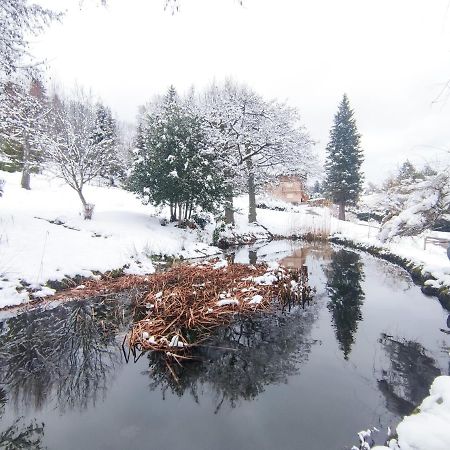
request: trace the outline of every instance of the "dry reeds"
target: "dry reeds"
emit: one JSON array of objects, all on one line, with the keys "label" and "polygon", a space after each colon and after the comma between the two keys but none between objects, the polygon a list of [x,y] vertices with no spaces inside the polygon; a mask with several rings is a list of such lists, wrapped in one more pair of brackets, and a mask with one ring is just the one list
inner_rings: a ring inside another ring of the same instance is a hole
[{"label": "dry reeds", "polygon": [[131,330],[125,338],[132,353],[150,350],[163,352],[177,361],[189,358],[189,349],[201,345],[217,327],[230,324],[237,315],[248,316],[258,311],[269,311],[277,307],[284,308],[299,304],[303,306],[311,299],[311,289],[308,285],[308,274],[305,266],[300,269],[286,269],[277,265],[270,267],[266,264],[251,265],[241,264],[228,264],[224,261],[215,261],[174,267],[164,272],[146,276],[128,275],[88,281],[82,286],[59,293],[54,298],[81,298],[106,296],[123,291],[135,291],[135,320]]},{"label": "dry reeds", "polygon": [[284,307],[293,303],[302,304],[309,300],[311,291],[307,283],[307,268],[289,270],[279,267],[270,269],[266,264],[253,265],[235,264],[225,265],[220,262],[213,265],[209,264],[180,266],[151,277],[146,287],[147,293],[138,300],[136,305],[138,314],[141,313],[143,317],[135,323],[128,337],[128,344],[134,350],[143,351],[147,350],[162,351],[178,360],[186,357],[188,349],[202,344],[217,327],[229,324],[236,315],[249,315],[261,310],[266,311],[277,305]]}]

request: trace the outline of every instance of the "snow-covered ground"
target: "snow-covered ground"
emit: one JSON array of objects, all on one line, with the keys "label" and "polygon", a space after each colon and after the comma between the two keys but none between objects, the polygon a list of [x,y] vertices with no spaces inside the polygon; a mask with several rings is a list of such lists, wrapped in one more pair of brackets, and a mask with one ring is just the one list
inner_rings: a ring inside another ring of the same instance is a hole
[{"label": "snow-covered ground", "polygon": [[[403,420],[397,427],[398,438],[389,440],[388,447],[380,446],[372,447],[373,450],[450,450],[450,376],[439,376],[434,381],[430,389],[430,395],[423,400],[416,413],[406,417]],[[368,445],[367,449],[371,449]]]},{"label": "snow-covered ground", "polygon": [[[154,271],[149,255],[161,255],[196,257],[217,253],[218,249],[200,241],[204,238],[194,230],[182,230],[171,225],[162,227],[153,207],[144,205],[133,194],[118,188],[87,186],[85,194],[88,201],[95,204],[94,220],[84,221],[80,215],[81,203],[76,193],[60,181],[44,175],[32,175],[32,191],[20,189],[20,174],[0,172],[0,178],[5,180],[4,194],[0,201],[0,307],[22,303],[29,298],[25,289],[18,293],[16,288],[21,286],[21,281],[28,283],[42,295],[53,292],[47,288],[41,289],[48,280],[59,280],[77,275],[90,276],[96,271],[103,272],[129,265],[128,272],[139,273]],[[65,226],[48,221],[61,221]],[[210,236],[204,236],[206,241],[210,243]]]}]

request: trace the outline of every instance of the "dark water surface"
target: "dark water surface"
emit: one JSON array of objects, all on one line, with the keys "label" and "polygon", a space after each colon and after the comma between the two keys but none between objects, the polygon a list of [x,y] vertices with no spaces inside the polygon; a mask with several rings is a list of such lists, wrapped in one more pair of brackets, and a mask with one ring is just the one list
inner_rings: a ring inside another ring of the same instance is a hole
[{"label": "dark water surface", "polygon": [[[154,354],[146,354],[136,363],[126,363],[122,353],[121,344],[130,322],[131,311],[125,296],[88,302],[78,301],[32,310],[13,317],[2,317],[0,324],[0,449],[15,440],[15,448],[82,449],[156,449],[160,450],[285,449],[324,450],[349,448],[356,442],[355,433],[372,425],[382,430],[396,425],[403,415],[409,414],[426,395],[433,379],[439,374],[448,374],[450,336],[446,334],[448,314],[434,298],[425,297],[403,270],[365,254],[328,246],[286,242],[276,242],[254,249],[242,248],[234,255],[235,261],[278,260],[289,266],[308,265],[311,285],[317,288],[316,300],[309,307],[274,316],[245,320],[217,333],[209,347],[201,350],[202,361],[177,369],[178,383],[169,375],[161,358]],[[218,349],[213,346],[226,347],[233,350]]]}]

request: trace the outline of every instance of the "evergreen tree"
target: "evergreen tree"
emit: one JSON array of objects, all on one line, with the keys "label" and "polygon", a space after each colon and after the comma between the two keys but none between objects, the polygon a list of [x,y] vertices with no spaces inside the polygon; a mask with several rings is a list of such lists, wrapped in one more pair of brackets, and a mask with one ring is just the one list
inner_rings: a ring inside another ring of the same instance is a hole
[{"label": "evergreen tree", "polygon": [[101,143],[102,148],[109,147],[111,152],[114,156],[111,164],[104,168],[100,174],[100,176],[109,180],[111,185],[115,184],[114,179],[117,177],[124,177],[124,168],[120,160],[118,153],[119,144],[118,139],[118,135],[116,122],[112,116],[111,110],[102,104],[98,102],[95,108],[95,127],[92,138],[95,145],[100,145]]},{"label": "evergreen tree", "polygon": [[5,145],[9,146],[10,156],[2,158],[13,159],[22,171],[21,186],[26,189],[30,189],[30,174],[38,169],[41,162],[44,149],[53,143],[53,137],[49,131],[49,124],[50,108],[43,83],[38,79],[33,79],[29,86],[10,81],[0,84],[0,137],[2,141],[2,147]]},{"label": "evergreen tree", "polygon": [[355,204],[362,189],[363,175],[361,172],[361,167],[363,160],[363,153],[360,147],[360,135],[357,130],[355,119],[346,94],[345,93],[334,118],[334,123],[330,133],[330,140],[327,146],[326,177],[326,189],[328,194],[333,201],[339,205],[339,219],[345,220],[345,206],[349,204]]},{"label": "evergreen tree", "polygon": [[418,178],[419,174],[413,164],[408,160],[406,160],[400,167],[397,179],[400,182],[407,180],[414,181]]},{"label": "evergreen tree", "polygon": [[223,198],[223,183],[208,137],[201,118],[182,105],[174,88],[172,86],[163,99],[149,106],[147,113],[140,121],[137,134],[134,166],[130,179],[130,188],[147,200],[157,205],[166,204],[170,206],[171,220],[181,220],[190,218],[195,207],[198,206],[207,211],[212,211]]}]

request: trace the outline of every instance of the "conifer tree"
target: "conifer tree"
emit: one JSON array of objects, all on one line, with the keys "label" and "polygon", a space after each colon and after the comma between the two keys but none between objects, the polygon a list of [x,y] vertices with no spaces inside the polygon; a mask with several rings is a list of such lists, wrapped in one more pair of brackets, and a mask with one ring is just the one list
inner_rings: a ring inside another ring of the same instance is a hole
[{"label": "conifer tree", "polygon": [[33,79],[29,86],[9,81],[0,85],[0,136],[2,143],[10,146],[10,157],[17,161],[22,172],[21,186],[26,189],[30,189],[30,174],[39,167],[44,149],[53,142],[48,127],[48,120],[50,108],[43,83],[38,79]]},{"label": "conifer tree", "polygon": [[140,120],[137,133],[134,165],[130,179],[130,188],[147,200],[157,205],[166,204],[170,207],[170,217],[172,221],[177,220],[189,219],[197,206],[207,211],[213,211],[221,201],[223,196],[223,182],[202,119],[183,105],[173,87],[171,87],[165,97],[148,106],[147,112]]},{"label": "conifer tree", "polygon": [[360,137],[349,101],[345,93],[334,118],[334,123],[330,132],[330,140],[327,146],[326,177],[326,190],[331,199],[339,206],[339,219],[345,220],[345,209],[346,205],[355,204],[362,189],[363,175],[361,171],[361,167],[363,160],[363,154],[360,144]]},{"label": "conifer tree", "polygon": [[105,166],[100,174],[101,177],[108,179],[111,185],[115,185],[114,178],[117,177],[122,177],[124,174],[124,168],[122,163],[118,154],[119,144],[117,126],[116,122],[112,116],[111,110],[107,107],[100,103],[97,103],[95,107],[95,127],[92,138],[95,145],[101,144],[102,149],[109,147],[113,157],[111,163],[107,166]]}]

